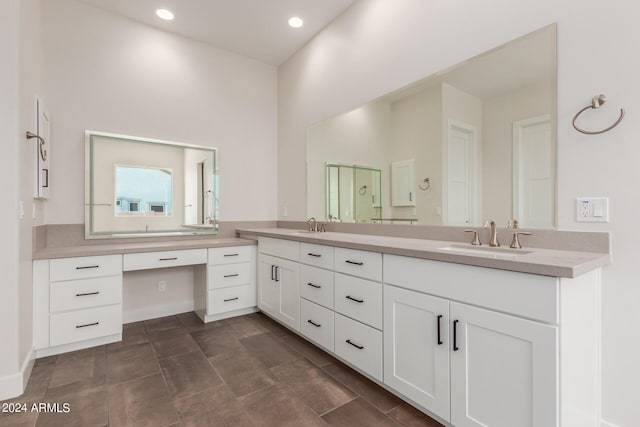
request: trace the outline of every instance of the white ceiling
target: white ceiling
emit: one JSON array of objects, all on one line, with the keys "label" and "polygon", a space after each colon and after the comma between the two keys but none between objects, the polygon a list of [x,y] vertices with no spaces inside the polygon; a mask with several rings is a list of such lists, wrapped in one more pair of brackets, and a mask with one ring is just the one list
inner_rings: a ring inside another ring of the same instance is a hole
[{"label": "white ceiling", "polygon": [[[154,27],[182,35],[274,65],[281,64],[356,0],[79,0],[81,1]],[[176,18],[172,21],[164,21],[157,17],[154,11],[159,8],[171,9]],[[287,21],[291,16],[298,16],[304,20],[304,26],[297,29],[288,26]]]}]

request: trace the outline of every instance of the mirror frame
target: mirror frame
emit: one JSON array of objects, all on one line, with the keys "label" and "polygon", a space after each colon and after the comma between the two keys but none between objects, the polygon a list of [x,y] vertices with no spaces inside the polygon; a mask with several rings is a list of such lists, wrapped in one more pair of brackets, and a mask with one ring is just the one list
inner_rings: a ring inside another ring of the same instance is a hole
[{"label": "mirror frame", "polygon": [[213,178],[213,188],[217,189],[219,184],[218,165],[218,149],[214,147],[141,137],[104,132],[85,130],[85,190],[84,199],[85,221],[85,239],[137,238],[144,237],[182,236],[195,235],[216,235],[219,229],[218,212],[218,202],[217,195],[214,196],[213,209],[214,214],[212,226],[207,226],[194,224],[193,229],[140,231],[108,232],[93,232],[93,209],[95,205],[93,187],[94,182],[93,171],[93,138],[98,137],[117,140],[129,140],[133,142],[194,149],[212,152],[214,163]]}]

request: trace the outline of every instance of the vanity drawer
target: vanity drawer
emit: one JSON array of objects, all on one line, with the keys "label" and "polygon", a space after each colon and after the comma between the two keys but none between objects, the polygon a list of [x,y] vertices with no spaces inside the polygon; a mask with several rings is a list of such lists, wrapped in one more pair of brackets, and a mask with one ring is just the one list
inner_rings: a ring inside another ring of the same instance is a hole
[{"label": "vanity drawer", "polygon": [[70,281],[54,282],[50,284],[50,311],[53,312],[82,309],[113,304],[117,304],[121,303],[122,297],[122,280],[121,276],[104,277]]},{"label": "vanity drawer", "polygon": [[335,248],[335,258],[334,267],[335,271],[360,277],[371,280],[378,281],[382,281],[382,254],[373,252],[341,248]]},{"label": "vanity drawer", "polygon": [[300,265],[300,296],[330,309],[334,308],[334,272],[310,266]]},{"label": "vanity drawer", "polygon": [[250,263],[239,263],[237,264],[233,264],[213,266],[208,266],[208,289],[216,289],[249,284],[253,282],[251,275],[253,271]]},{"label": "vanity drawer", "polygon": [[143,253],[125,254],[123,262],[123,271],[152,269],[201,264],[207,264],[207,249],[197,249],[170,251],[152,252]]},{"label": "vanity drawer", "polygon": [[72,280],[117,275],[122,275],[122,255],[106,255],[104,256],[94,256],[54,259],[50,260],[50,281]]},{"label": "vanity drawer", "polygon": [[334,347],[334,312],[311,302],[301,299],[300,306],[301,319],[300,324],[300,332],[309,339],[333,353]]},{"label": "vanity drawer", "polygon": [[378,329],[382,329],[382,284],[337,273],[335,275],[335,302],[334,306],[336,311],[374,327]]},{"label": "vanity drawer", "polygon": [[300,255],[300,242],[281,239],[277,239],[265,237],[259,237],[258,251],[261,253],[292,260],[299,261]]},{"label": "vanity drawer", "polygon": [[81,310],[51,315],[50,320],[50,346],[60,345],[106,336],[121,333],[122,327],[122,304],[118,304],[108,306]]},{"label": "vanity drawer", "polygon": [[303,263],[327,269],[333,269],[334,263],[334,248],[331,246],[304,243],[300,243],[300,261]]},{"label": "vanity drawer", "polygon": [[238,246],[234,247],[208,248],[208,265],[218,265],[238,263],[247,262],[251,261],[253,252],[255,247],[253,246]]},{"label": "vanity drawer", "polygon": [[376,379],[382,382],[382,357],[383,341],[382,332],[336,313],[335,316],[335,354],[352,364],[359,369],[367,373]]},{"label": "vanity drawer", "polygon": [[234,287],[211,290],[208,291],[207,311],[207,315],[212,315],[226,312],[244,308],[252,307],[256,305],[256,288],[252,285],[243,285]]}]

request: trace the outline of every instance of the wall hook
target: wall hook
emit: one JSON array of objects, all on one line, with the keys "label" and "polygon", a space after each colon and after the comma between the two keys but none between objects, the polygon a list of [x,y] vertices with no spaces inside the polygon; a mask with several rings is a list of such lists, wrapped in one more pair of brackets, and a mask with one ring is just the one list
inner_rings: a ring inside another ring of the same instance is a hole
[{"label": "wall hook", "polygon": [[430,185],[430,180],[429,178],[425,178],[422,183],[419,184],[419,189],[425,191],[429,189],[431,184]]},{"label": "wall hook", "polygon": [[604,133],[614,128],[621,122],[624,117],[625,113],[624,108],[620,108],[620,115],[616,122],[610,126],[602,130],[598,131],[590,131],[584,130],[580,128],[576,125],[576,121],[579,115],[588,109],[596,109],[606,102],[606,96],[603,94],[593,96],[591,104],[580,110],[574,117],[572,123],[574,128],[578,131],[584,134],[593,135]]}]

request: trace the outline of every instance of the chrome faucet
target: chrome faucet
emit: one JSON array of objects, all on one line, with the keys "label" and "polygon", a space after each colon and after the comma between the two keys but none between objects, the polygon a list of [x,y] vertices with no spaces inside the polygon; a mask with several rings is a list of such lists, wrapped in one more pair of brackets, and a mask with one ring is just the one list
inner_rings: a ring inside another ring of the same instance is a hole
[{"label": "chrome faucet", "polygon": [[317,232],[318,230],[318,225],[317,220],[313,217],[310,218],[310,219],[306,221],[306,222],[308,226],[308,231],[313,232]]},{"label": "chrome faucet", "polygon": [[486,228],[490,228],[490,237],[489,246],[492,247],[498,247],[501,245],[500,244],[497,237],[497,233],[496,226],[495,222],[491,220],[487,220],[482,227]]}]

